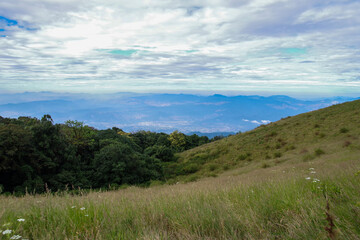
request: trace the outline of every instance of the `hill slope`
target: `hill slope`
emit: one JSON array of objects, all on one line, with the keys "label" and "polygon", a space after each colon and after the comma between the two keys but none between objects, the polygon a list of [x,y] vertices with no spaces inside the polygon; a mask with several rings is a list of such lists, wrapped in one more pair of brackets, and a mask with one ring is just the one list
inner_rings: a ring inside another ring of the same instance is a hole
[{"label": "hill slope", "polygon": [[179,155],[179,161],[177,166],[171,166],[171,174],[181,173],[179,174],[192,173],[192,176],[188,176],[178,179],[189,181],[206,176],[213,176],[225,170],[242,167],[247,167],[242,171],[249,171],[255,168],[261,167],[265,168],[290,161],[291,162],[312,161],[316,159],[342,160],[359,158],[360,154],[360,100],[332,106],[319,110],[287,118],[267,125],[263,125],[251,131],[239,134],[184,152]]}]

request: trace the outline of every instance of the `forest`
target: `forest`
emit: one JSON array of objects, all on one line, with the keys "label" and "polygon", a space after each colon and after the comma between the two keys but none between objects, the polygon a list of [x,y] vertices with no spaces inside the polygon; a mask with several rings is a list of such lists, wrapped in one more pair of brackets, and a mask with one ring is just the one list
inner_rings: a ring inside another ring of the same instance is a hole
[{"label": "forest", "polygon": [[0,117],[0,193],[13,193],[17,194],[32,193],[41,193],[47,191],[54,191],[85,189],[114,189],[124,185],[132,185],[147,186],[153,181],[165,181],[177,175],[187,174],[187,170],[177,163],[175,154],[221,138],[217,137],[210,139],[205,136],[199,136],[195,134],[188,136],[176,130],[170,134],[141,131],[129,133],[115,127],[104,130],[98,130],[81,122],[70,120],[62,124],[55,124],[50,115],[45,115],[40,119],[30,117],[8,118]]}]

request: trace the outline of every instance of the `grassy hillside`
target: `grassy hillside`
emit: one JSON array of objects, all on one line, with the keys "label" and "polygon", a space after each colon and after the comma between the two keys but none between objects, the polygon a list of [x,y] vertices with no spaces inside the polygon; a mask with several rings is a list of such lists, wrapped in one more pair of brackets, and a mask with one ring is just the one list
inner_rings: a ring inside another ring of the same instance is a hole
[{"label": "grassy hillside", "polygon": [[[199,169],[190,176],[179,176],[179,180],[191,181],[199,177],[205,177],[196,182],[157,186],[145,189],[133,187],[117,191],[84,193],[79,196],[74,196],[69,193],[49,194],[23,197],[0,196],[0,239],[90,239],[260,239],[360,239],[360,100],[282,120],[246,133],[240,134],[181,154],[180,162],[173,169]],[[207,177],[215,174],[219,174],[217,178]]]},{"label": "grassy hillside", "polygon": [[356,158],[360,153],[360,101],[358,100],[299,115],[261,126],[254,130],[233,136],[184,152],[179,155],[179,163],[173,165],[170,170],[173,175],[179,174],[193,173],[190,175],[178,176],[176,180],[192,181],[205,176],[215,176],[227,170],[236,168],[241,172],[251,171],[256,168],[266,168],[285,163],[290,162],[294,163],[304,161],[311,161],[319,159],[325,159],[339,161]]}]

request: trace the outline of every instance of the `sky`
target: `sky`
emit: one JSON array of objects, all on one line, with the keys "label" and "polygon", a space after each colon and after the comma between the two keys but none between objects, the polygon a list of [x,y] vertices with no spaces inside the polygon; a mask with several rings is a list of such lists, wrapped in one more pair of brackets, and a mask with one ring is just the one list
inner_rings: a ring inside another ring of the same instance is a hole
[{"label": "sky", "polygon": [[49,91],[95,93],[130,92],[165,92],[250,94],[254,93],[268,95],[272,94],[326,96],[360,96],[360,1],[354,0],[182,0],[175,1],[167,0],[77,0],[0,0],[0,93]]}]

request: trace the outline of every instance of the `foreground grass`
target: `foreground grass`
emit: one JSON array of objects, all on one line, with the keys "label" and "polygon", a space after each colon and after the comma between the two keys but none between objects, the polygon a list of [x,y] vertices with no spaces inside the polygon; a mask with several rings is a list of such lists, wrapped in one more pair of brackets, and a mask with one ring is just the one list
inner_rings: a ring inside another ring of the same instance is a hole
[{"label": "foreground grass", "polygon": [[[16,234],[27,239],[328,239],[329,231],[334,232],[338,239],[360,239],[360,175],[356,173],[360,170],[360,159],[339,162],[323,160],[278,166],[265,169],[258,169],[245,174],[235,174],[206,179],[193,183],[161,186],[145,189],[132,187],[127,189],[110,192],[93,192],[80,197],[67,194],[60,196],[49,195],[16,197],[0,197],[0,230],[14,230],[9,234],[0,234],[0,239],[8,239]],[[331,220],[326,220],[326,212],[333,218],[335,226],[329,230],[324,229],[329,226]],[[326,211],[327,198],[331,209]],[[22,218],[26,221],[17,221]]]}]

